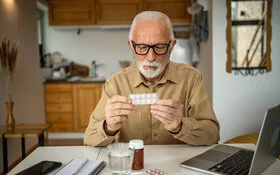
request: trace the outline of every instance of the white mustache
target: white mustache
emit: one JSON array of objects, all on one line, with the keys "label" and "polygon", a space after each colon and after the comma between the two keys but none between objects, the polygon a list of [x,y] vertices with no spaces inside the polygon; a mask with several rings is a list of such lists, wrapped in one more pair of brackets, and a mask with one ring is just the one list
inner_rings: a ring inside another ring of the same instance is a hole
[{"label": "white mustache", "polygon": [[[139,62],[141,61],[136,61],[137,65],[138,68],[142,75],[147,78],[154,78],[161,74],[164,70],[166,66],[169,61],[170,56],[170,52],[169,54],[168,52],[166,60],[162,63],[154,61],[153,62],[145,61]],[[157,68],[155,69],[144,69],[145,66],[152,66]]]},{"label": "white mustache", "polygon": [[[153,78],[159,75],[162,71],[163,67],[161,63],[157,62],[153,61],[155,62],[142,61],[144,62],[138,62],[137,66],[140,72],[141,72],[144,77],[149,78]],[[147,69],[143,68],[146,66],[152,66],[157,68],[155,69]]]},{"label": "white mustache", "polygon": [[156,61],[152,62],[145,61],[138,63],[141,64],[139,65],[143,67],[144,66],[152,66],[157,67],[157,68],[161,66],[162,65],[158,62],[154,62]]}]

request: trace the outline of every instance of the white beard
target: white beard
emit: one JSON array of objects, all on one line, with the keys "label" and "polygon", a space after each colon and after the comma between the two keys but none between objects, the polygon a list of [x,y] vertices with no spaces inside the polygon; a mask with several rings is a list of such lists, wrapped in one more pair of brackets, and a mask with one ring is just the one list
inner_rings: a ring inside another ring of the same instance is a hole
[{"label": "white beard", "polygon": [[[168,55],[165,62],[161,64],[161,63],[154,61],[155,62],[143,61],[142,62],[136,61],[137,65],[137,67],[141,73],[145,78],[154,78],[160,75],[164,70],[169,60],[170,55]],[[146,66],[153,66],[157,68],[155,69],[148,69],[148,70],[144,68]]]}]

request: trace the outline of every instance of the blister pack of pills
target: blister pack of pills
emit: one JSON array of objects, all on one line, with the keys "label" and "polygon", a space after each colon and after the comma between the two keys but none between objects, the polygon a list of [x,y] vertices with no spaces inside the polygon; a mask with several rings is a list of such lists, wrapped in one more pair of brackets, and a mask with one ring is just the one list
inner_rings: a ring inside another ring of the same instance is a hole
[{"label": "blister pack of pills", "polygon": [[141,94],[130,94],[129,97],[130,98],[132,99],[132,104],[137,105],[153,104],[155,104],[158,99],[158,94],[154,93],[145,93]]},{"label": "blister pack of pills", "polygon": [[151,175],[167,175],[167,174],[159,169],[155,168],[148,170],[145,171],[146,174]]}]

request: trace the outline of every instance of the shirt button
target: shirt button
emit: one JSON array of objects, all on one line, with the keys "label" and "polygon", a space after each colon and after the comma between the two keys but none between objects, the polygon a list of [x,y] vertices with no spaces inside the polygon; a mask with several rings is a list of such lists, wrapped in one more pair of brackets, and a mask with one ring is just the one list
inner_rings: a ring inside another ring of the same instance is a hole
[{"label": "shirt button", "polygon": [[156,133],[154,133],[153,136],[156,137],[159,135]]},{"label": "shirt button", "polygon": [[152,92],[156,92],[157,88],[155,87],[153,87],[152,90]]}]

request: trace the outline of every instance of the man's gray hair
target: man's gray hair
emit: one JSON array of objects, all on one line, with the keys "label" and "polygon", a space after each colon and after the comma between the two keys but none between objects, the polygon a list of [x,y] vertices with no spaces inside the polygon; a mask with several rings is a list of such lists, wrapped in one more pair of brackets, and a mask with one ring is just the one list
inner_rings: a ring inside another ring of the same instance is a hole
[{"label": "man's gray hair", "polygon": [[170,32],[171,40],[175,39],[174,38],[173,27],[170,18],[165,14],[161,12],[157,11],[144,11],[135,16],[131,25],[129,33],[129,40],[132,40],[132,36],[134,31],[136,22],[139,20],[149,20],[154,21],[161,20],[161,19],[165,20],[169,28]]}]

